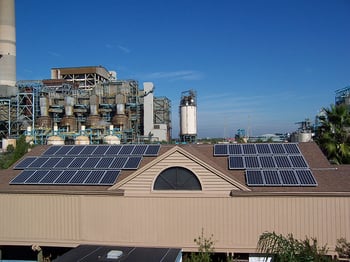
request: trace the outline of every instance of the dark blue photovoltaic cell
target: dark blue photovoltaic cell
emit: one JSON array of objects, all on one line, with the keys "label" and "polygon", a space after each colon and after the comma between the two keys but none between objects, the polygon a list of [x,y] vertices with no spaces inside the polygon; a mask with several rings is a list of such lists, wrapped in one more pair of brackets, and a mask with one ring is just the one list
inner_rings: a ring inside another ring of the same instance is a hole
[{"label": "dark blue photovoltaic cell", "polygon": [[109,145],[100,145],[98,146],[97,147],[95,151],[94,150],[94,155],[103,155],[107,152],[110,147]]},{"label": "dark blue photovoltaic cell", "polygon": [[247,185],[250,186],[260,186],[264,185],[264,182],[261,171],[259,170],[246,170],[246,177]]},{"label": "dark blue photovoltaic cell", "polygon": [[300,184],[296,177],[295,172],[292,170],[281,170],[279,171],[282,182],[285,185],[296,186]]},{"label": "dark blue photovoltaic cell", "polygon": [[55,168],[65,168],[69,166],[73,160],[73,158],[69,158],[65,157],[67,158],[61,158],[57,164],[56,163]]},{"label": "dark blue photovoltaic cell", "polygon": [[106,151],[105,155],[115,155],[119,154],[120,151],[123,146],[121,145],[111,145],[107,151]]},{"label": "dark blue photovoltaic cell", "polygon": [[113,157],[103,157],[105,158],[101,158],[101,159],[97,164],[95,167],[96,168],[108,169],[109,167],[112,163],[114,159]]},{"label": "dark blue photovoltaic cell", "polygon": [[70,184],[83,184],[84,182],[90,174],[92,172],[89,170],[77,170],[77,171],[74,176],[70,181]]},{"label": "dark blue photovoltaic cell", "polygon": [[228,154],[231,155],[239,155],[243,154],[242,148],[240,144],[229,144],[228,147]]},{"label": "dark blue photovoltaic cell", "polygon": [[308,166],[304,159],[301,155],[293,155],[289,156],[289,157],[293,167],[298,168],[307,168]]},{"label": "dark blue photovoltaic cell", "polygon": [[124,145],[119,152],[119,155],[130,155],[133,150],[135,146],[133,145]]},{"label": "dark blue photovoltaic cell", "polygon": [[256,144],[257,153],[260,154],[270,154],[272,153],[270,148],[269,144],[261,143],[263,144]]},{"label": "dark blue photovoltaic cell", "polygon": [[124,167],[122,168],[125,169],[137,169],[141,161],[142,157],[140,156],[136,156],[134,157],[129,157]]},{"label": "dark blue photovoltaic cell", "polygon": [[53,155],[63,146],[52,146],[46,150],[43,154],[44,155]]},{"label": "dark blue photovoltaic cell", "polygon": [[255,144],[242,144],[243,152],[245,154],[257,154],[257,153],[256,149]]},{"label": "dark blue photovoltaic cell", "polygon": [[285,152],[284,148],[282,144],[275,143],[271,143],[270,146],[272,153],[277,154],[285,154]]},{"label": "dark blue photovoltaic cell", "polygon": [[56,151],[55,155],[65,155],[75,146],[69,145],[65,145],[67,146],[63,146],[57,151]]},{"label": "dark blue photovoltaic cell", "polygon": [[281,181],[280,180],[279,175],[277,170],[263,170],[263,175],[265,179],[265,185],[271,185],[275,186],[278,185],[282,185]]},{"label": "dark blue photovoltaic cell", "polygon": [[100,159],[99,157],[89,157],[84,163],[82,166],[82,168],[94,168],[96,166]]},{"label": "dark blue photovoltaic cell", "polygon": [[285,156],[274,156],[274,157],[277,167],[282,168],[289,168],[291,167],[291,163],[289,161],[288,156],[284,155]]},{"label": "dark blue photovoltaic cell", "polygon": [[68,167],[71,168],[81,168],[81,167],[85,162],[87,159],[88,158],[78,157],[76,159],[75,157]]},{"label": "dark blue photovoltaic cell", "polygon": [[246,168],[259,168],[260,166],[260,164],[257,156],[245,156],[244,159]]},{"label": "dark blue photovoltaic cell", "polygon": [[276,164],[275,164],[273,156],[260,156],[260,161],[262,168],[276,168]]},{"label": "dark blue photovoltaic cell", "polygon": [[120,173],[120,170],[110,170],[106,171],[104,176],[103,177],[100,182],[100,184],[105,184],[110,185],[114,184],[116,180]]},{"label": "dark blue photovoltaic cell", "polygon": [[62,159],[58,157],[51,157],[40,167],[43,168],[51,168],[55,167],[55,165]]},{"label": "dark blue photovoltaic cell", "polygon": [[245,168],[243,158],[242,156],[229,156],[229,169],[243,169]]},{"label": "dark blue photovoltaic cell", "polygon": [[124,166],[128,158],[126,157],[116,157],[110,166],[110,168],[117,169],[123,169]]},{"label": "dark blue photovoltaic cell", "polygon": [[25,181],[25,184],[37,184],[47,175],[48,171],[49,170],[36,170],[34,174],[32,174],[32,176]]},{"label": "dark blue photovoltaic cell", "polygon": [[80,153],[80,155],[92,155],[95,150],[96,150],[97,146],[85,146],[85,147]]},{"label": "dark blue photovoltaic cell", "polygon": [[24,159],[15,166],[14,169],[24,169],[26,168],[33,162],[38,158],[35,157],[28,157]]},{"label": "dark blue photovoltaic cell", "polygon": [[86,180],[85,180],[84,184],[98,184],[103,176],[105,171],[101,170],[92,170],[90,174]]},{"label": "dark blue photovoltaic cell", "polygon": [[134,155],[143,155],[145,153],[148,146],[149,145],[135,145],[134,149],[131,154]]},{"label": "dark blue photovoltaic cell", "polygon": [[39,168],[50,158],[48,157],[38,157],[40,158],[36,158],[35,161],[34,161],[26,168]]},{"label": "dark blue photovoltaic cell", "polygon": [[298,144],[290,143],[286,143],[284,144],[283,144],[285,151],[289,154],[300,154],[300,151],[297,145]]},{"label": "dark blue photovoltaic cell", "polygon": [[81,152],[85,147],[84,145],[77,145],[73,147],[67,154],[68,155],[72,155],[76,156],[74,155],[79,155]]},{"label": "dark blue photovoltaic cell", "polygon": [[40,181],[40,184],[50,184],[54,183],[54,182],[59,176],[63,171],[61,170],[52,170],[50,171],[49,171],[45,177]]},{"label": "dark blue photovoltaic cell", "polygon": [[144,156],[157,156],[159,152],[160,148],[160,145],[148,145],[148,146],[144,154]]},{"label": "dark blue photovoltaic cell", "polygon": [[36,171],[34,170],[25,170],[23,171],[10,182],[10,184],[22,184]]},{"label": "dark blue photovoltaic cell", "polygon": [[308,186],[313,186],[317,185],[316,181],[313,175],[310,170],[295,170],[297,176],[299,180],[301,185]]},{"label": "dark blue photovoltaic cell", "polygon": [[214,156],[227,156],[228,154],[228,149],[227,144],[215,144],[214,147]]},{"label": "dark blue photovoltaic cell", "polygon": [[69,183],[69,182],[75,174],[76,172],[76,170],[64,170],[61,174],[55,181],[54,183],[57,184],[65,184]]}]

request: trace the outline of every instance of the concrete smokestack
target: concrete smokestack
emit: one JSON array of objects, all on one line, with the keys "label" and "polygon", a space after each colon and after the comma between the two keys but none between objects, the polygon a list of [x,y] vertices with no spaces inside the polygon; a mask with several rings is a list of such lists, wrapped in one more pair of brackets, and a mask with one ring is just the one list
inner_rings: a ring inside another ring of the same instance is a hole
[{"label": "concrete smokestack", "polygon": [[15,15],[15,0],[0,0],[0,97],[10,97],[16,95],[16,90],[15,86],[16,82],[16,38]]}]

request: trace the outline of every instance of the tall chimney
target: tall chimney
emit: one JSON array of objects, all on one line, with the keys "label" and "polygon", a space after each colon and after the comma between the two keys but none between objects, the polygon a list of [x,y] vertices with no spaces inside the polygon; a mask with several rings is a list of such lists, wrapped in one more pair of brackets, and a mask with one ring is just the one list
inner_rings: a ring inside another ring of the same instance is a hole
[{"label": "tall chimney", "polygon": [[0,97],[10,97],[16,95],[16,87],[15,89],[16,81],[16,38],[15,15],[15,0],[0,0]]}]

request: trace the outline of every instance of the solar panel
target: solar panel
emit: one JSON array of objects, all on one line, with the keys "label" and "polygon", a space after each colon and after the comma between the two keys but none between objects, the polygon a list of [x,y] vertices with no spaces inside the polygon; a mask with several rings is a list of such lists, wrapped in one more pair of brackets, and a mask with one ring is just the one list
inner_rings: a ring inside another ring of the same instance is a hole
[{"label": "solar panel", "polygon": [[80,153],[80,155],[92,155],[95,150],[96,150],[97,146],[85,146],[85,147]]},{"label": "solar panel", "polygon": [[28,157],[24,159],[17,164],[14,168],[15,169],[24,169],[26,168],[33,162],[38,158],[36,157]]},{"label": "solar panel", "polygon": [[306,186],[316,186],[317,184],[317,183],[313,175],[310,170],[295,170],[296,176],[297,176],[299,180],[301,185]]},{"label": "solar panel", "polygon": [[229,156],[229,169],[244,169],[245,167],[244,163],[243,158],[242,156]]},{"label": "solar panel", "polygon": [[273,154],[285,154],[285,152],[284,148],[282,144],[275,143],[271,143],[270,146],[271,150]]},{"label": "solar panel", "polygon": [[61,158],[57,157],[51,157],[40,167],[43,168],[52,168],[59,162]]},{"label": "solar panel", "polygon": [[257,156],[245,156],[244,159],[246,168],[259,168],[260,166],[259,160]]},{"label": "solar panel", "polygon": [[145,153],[148,146],[149,145],[135,145],[135,146],[131,154],[134,155],[143,155]]},{"label": "solar panel", "polygon": [[119,152],[120,155],[130,155],[133,150],[135,146],[133,145],[126,145],[122,146],[122,147]]},{"label": "solar panel", "polygon": [[294,170],[281,170],[279,171],[282,182],[283,185],[292,186],[299,186],[300,183],[296,177]]},{"label": "solar panel", "polygon": [[99,168],[108,169],[112,162],[113,162],[114,158],[112,157],[103,157],[105,158],[101,158],[101,159],[97,164],[95,167],[95,168]]},{"label": "solar panel", "polygon": [[53,167],[58,168],[65,168],[69,166],[73,160],[75,158],[71,158],[63,157],[64,158],[60,158],[60,159],[56,165]]},{"label": "solar panel", "polygon": [[12,180],[11,179],[10,184],[22,184],[36,171],[34,170],[25,170],[23,171]]},{"label": "solar panel", "polygon": [[300,151],[297,145],[298,144],[292,143],[287,143],[283,144],[283,146],[285,150],[288,154],[300,154]]},{"label": "solar panel", "polygon": [[144,154],[144,156],[157,156],[159,152],[160,148],[160,145],[148,145],[148,146]]},{"label": "solar panel", "polygon": [[260,186],[264,185],[264,182],[262,174],[260,170],[246,170],[246,181],[248,186]]},{"label": "solar panel", "polygon": [[43,154],[44,155],[53,155],[63,146],[52,146],[48,148]]},{"label": "solar panel", "polygon": [[65,184],[69,183],[69,182],[75,174],[76,172],[76,170],[64,170],[58,177],[55,181],[54,183],[57,184]]},{"label": "solar panel", "polygon": [[71,155],[79,155],[81,152],[85,147],[86,146],[77,145],[75,146],[66,154]]},{"label": "solar panel", "polygon": [[114,159],[111,165],[110,164],[110,168],[117,169],[121,169],[123,168],[125,164],[128,159],[127,157],[118,157],[114,158]]},{"label": "solar panel", "polygon": [[40,182],[40,184],[50,184],[54,183],[54,182],[60,175],[63,171],[64,170],[50,170],[46,175]]},{"label": "solar panel", "polygon": [[25,184],[36,184],[40,182],[46,175],[49,172],[46,170],[36,170],[25,182]]},{"label": "solar panel", "polygon": [[243,154],[242,148],[240,144],[229,144],[228,147],[228,154],[231,155],[239,155]]},{"label": "solar panel", "polygon": [[142,157],[140,156],[137,156],[133,157],[129,157],[123,168],[124,169],[137,169],[142,159]]},{"label": "solar panel", "polygon": [[75,146],[69,145],[65,145],[67,146],[61,146],[61,148],[60,149],[56,151],[55,155],[65,155]]},{"label": "solar panel", "polygon": [[264,168],[276,168],[276,166],[273,156],[260,156],[259,159],[260,159],[261,167]]},{"label": "solar panel", "polygon": [[271,186],[275,186],[282,185],[279,175],[277,170],[263,170],[263,175],[265,179],[265,184],[263,185]]},{"label": "solar panel", "polygon": [[257,153],[260,154],[271,154],[272,152],[269,146],[269,144],[261,143],[261,144],[259,143],[257,144],[256,145]]},{"label": "solar panel", "polygon": [[228,148],[226,144],[215,144],[214,147],[214,156],[227,156],[228,154]]},{"label": "solar panel", "polygon": [[106,171],[100,170],[92,170],[90,174],[85,181],[84,184],[95,184],[93,185],[99,184],[99,183],[105,172]]},{"label": "solar panel", "polygon": [[82,168],[94,168],[100,160],[102,158],[98,157],[89,157],[84,163],[82,166]]},{"label": "solar panel", "polygon": [[40,158],[41,157],[37,158],[26,168],[39,168],[50,158],[48,157],[42,157]]},{"label": "solar panel", "polygon": [[116,180],[120,173],[120,170],[109,170],[107,171],[106,171],[103,177],[100,182],[100,184],[112,185],[113,184],[117,181]]},{"label": "solar panel", "polygon": [[278,155],[273,157],[275,158],[274,159],[278,168],[290,168],[291,166],[291,164],[288,158],[288,156],[284,155]]},{"label": "solar panel", "polygon": [[120,149],[121,151],[122,145],[112,145],[112,147],[111,145],[107,151],[106,151],[105,155],[115,155],[119,154]]},{"label": "solar panel", "polygon": [[90,174],[92,172],[89,170],[77,170],[75,174],[71,180],[70,179],[70,184],[83,184],[84,182]]},{"label": "solar panel", "polygon": [[107,152],[110,147],[110,145],[100,145],[98,146],[97,147],[95,151],[94,150],[94,155],[103,155]]},{"label": "solar panel", "polygon": [[77,157],[73,159],[71,163],[70,163],[68,167],[71,168],[81,168],[81,167],[85,162],[87,159],[88,158]]},{"label": "solar panel", "polygon": [[307,168],[308,166],[302,155],[292,155],[290,156],[289,157],[289,158],[291,162],[293,167],[298,168]]},{"label": "solar panel", "polygon": [[242,144],[243,152],[245,154],[257,154],[257,153],[256,149],[255,144]]}]

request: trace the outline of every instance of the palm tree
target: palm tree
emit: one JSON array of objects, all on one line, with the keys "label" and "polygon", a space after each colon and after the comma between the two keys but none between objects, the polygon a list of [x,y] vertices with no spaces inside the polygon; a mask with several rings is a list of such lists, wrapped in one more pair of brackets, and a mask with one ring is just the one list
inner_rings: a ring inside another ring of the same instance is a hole
[{"label": "palm tree", "polygon": [[320,116],[319,119],[321,125],[318,127],[316,141],[319,145],[321,149],[330,161],[335,164],[350,164],[350,139],[349,135],[350,127],[350,118],[348,106],[344,104],[339,105],[331,105],[330,108],[324,108],[323,111],[324,115]]}]

